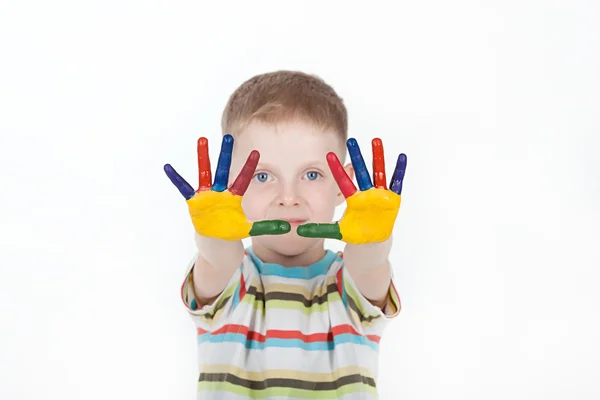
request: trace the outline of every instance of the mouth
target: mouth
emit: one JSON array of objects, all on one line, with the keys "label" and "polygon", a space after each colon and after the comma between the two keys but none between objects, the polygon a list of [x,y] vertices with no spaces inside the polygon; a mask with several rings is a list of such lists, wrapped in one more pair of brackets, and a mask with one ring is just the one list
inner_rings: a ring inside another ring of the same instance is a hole
[{"label": "mouth", "polygon": [[286,222],[287,222],[291,225],[301,225],[307,222],[307,220],[305,219],[281,219]]}]

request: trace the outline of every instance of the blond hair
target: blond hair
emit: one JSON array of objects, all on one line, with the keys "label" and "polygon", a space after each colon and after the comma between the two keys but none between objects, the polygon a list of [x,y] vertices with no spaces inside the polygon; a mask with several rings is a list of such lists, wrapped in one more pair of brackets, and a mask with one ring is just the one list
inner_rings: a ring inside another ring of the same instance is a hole
[{"label": "blond hair", "polygon": [[296,71],[276,71],[255,76],[244,82],[230,97],[222,114],[222,134],[231,134],[235,136],[251,122],[256,121],[275,124],[297,119],[305,121],[325,130],[332,130],[339,134],[343,142],[347,140],[348,121],[346,108],[342,100],[334,90],[319,77]]}]

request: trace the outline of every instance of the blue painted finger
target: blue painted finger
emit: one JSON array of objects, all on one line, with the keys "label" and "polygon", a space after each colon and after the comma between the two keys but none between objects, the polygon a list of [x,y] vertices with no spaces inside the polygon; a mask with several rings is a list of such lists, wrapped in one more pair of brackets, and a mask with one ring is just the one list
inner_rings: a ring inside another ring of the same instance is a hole
[{"label": "blue painted finger", "polygon": [[164,171],[173,184],[176,186],[179,191],[184,197],[187,200],[191,199],[195,194],[195,192],[191,185],[180,176],[170,164],[166,164],[164,167]]},{"label": "blue painted finger", "polygon": [[396,194],[401,195],[403,181],[407,164],[407,156],[402,153],[398,157],[394,173],[391,180],[390,185],[390,190]]},{"label": "blue painted finger", "polygon": [[367,190],[373,187],[373,184],[360,150],[359,146],[355,138],[350,138],[347,142],[347,146],[350,156],[353,167],[355,171],[357,183],[361,191]]},{"label": "blue painted finger", "polygon": [[234,138],[228,134],[223,137],[221,149],[215,174],[215,180],[212,187],[212,191],[222,192],[226,190],[228,186],[228,181],[231,163],[233,146]]}]

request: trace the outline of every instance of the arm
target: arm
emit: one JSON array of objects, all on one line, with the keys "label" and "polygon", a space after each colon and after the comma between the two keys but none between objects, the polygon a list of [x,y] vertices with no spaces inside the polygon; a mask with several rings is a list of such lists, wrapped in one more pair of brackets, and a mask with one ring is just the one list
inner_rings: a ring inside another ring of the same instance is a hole
[{"label": "arm", "polygon": [[196,233],[195,238],[198,250],[198,255],[193,269],[194,295],[200,307],[212,303],[221,293],[225,288],[234,273],[241,264],[244,256],[244,248],[241,240],[230,241],[201,236]]},{"label": "arm", "polygon": [[362,295],[366,298],[374,305],[380,308],[384,307],[387,300],[391,279],[389,260],[389,256],[392,244],[392,236],[383,242],[356,245],[352,244],[346,244],[344,251],[344,261],[345,267],[351,276]]},{"label": "arm", "polygon": [[389,189],[386,184],[383,148],[381,140],[376,138],[372,140],[373,156],[373,172],[374,182],[372,182],[356,140],[348,139],[347,144],[360,191],[356,187],[342,166],[336,154],[332,152],[327,154],[327,159],[331,172],[347,202],[347,208],[341,220],[334,224],[305,224],[298,227],[297,231],[300,236],[329,238],[341,240],[346,243],[344,254],[344,267],[354,282],[363,297],[367,298],[371,304],[383,309],[386,304],[391,282],[391,273],[388,260],[392,242],[392,232],[401,201],[402,184],[406,167],[406,154],[399,155]]},{"label": "arm", "polygon": [[[251,223],[247,221],[241,205],[243,196],[251,181],[260,156],[257,151],[252,151],[232,185],[228,186],[234,139],[231,135],[224,135],[214,183],[212,181],[207,138],[200,138],[197,144],[198,156],[199,188],[195,191],[192,186],[179,175],[171,165],[166,164],[164,170],[171,181],[185,198],[196,233],[196,242],[198,249],[198,256],[194,263],[192,276],[193,284],[186,292],[192,295],[200,306],[212,303],[223,291],[242,262],[244,254],[242,239],[255,235],[274,234],[283,234],[290,231],[290,224],[284,221],[262,221]],[[182,291],[189,282],[187,278]]]}]

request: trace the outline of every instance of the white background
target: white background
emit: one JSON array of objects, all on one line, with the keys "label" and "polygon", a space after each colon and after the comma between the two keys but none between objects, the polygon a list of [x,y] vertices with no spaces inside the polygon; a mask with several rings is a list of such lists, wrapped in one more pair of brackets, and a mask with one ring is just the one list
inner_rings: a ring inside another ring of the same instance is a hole
[{"label": "white background", "polygon": [[599,313],[600,243],[600,3],[596,1],[469,1],[359,2],[292,2],[106,1],[1,2],[0,11],[0,399],[193,399],[197,372],[194,328],[177,295],[185,267],[196,250],[183,199],[161,170],[169,161],[192,182],[196,181],[195,140],[203,134],[218,144],[221,111],[231,91],[252,75],[278,69],[296,69],[320,75],[344,97],[350,114],[350,133],[368,151],[370,138],[382,137],[391,170],[398,152],[406,152],[409,161],[392,257],[404,310],[382,339],[380,386],[381,399],[598,399],[600,395]]}]

